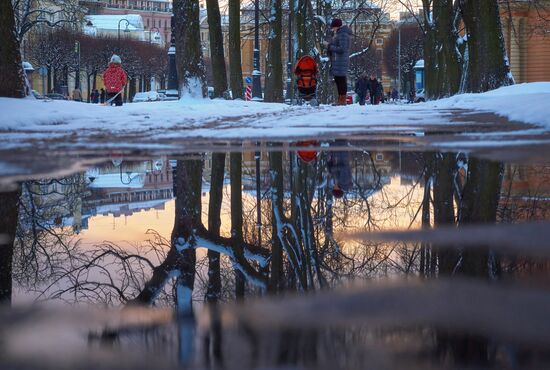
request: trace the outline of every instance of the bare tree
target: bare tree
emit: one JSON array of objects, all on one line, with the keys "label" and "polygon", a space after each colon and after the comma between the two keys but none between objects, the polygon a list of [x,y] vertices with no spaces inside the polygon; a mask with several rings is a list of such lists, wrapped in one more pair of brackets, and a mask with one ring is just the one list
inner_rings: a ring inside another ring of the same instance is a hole
[{"label": "bare tree", "polygon": [[20,46],[19,41],[16,36],[16,26],[14,16],[14,11],[11,0],[1,1],[0,8],[0,40],[3,40],[0,44],[0,97],[8,97],[21,98],[26,96],[25,81],[20,52]]},{"label": "bare tree", "polygon": [[222,27],[221,22],[221,18],[218,0],[206,0],[207,12],[207,18],[209,30],[210,46],[210,55],[213,77],[214,97],[223,97],[223,95],[227,89],[227,76],[224,53]]},{"label": "bare tree", "polygon": [[269,26],[268,47],[265,90],[265,100],[268,102],[283,102],[283,79],[282,56],[282,0],[271,0],[269,19]]},{"label": "bare tree", "polygon": [[[510,68],[506,55],[501,23],[499,5],[497,0],[461,0],[462,18],[466,27],[467,37],[467,67],[466,90],[470,92],[483,92],[507,85],[513,84],[513,79],[510,73]],[[483,13],[483,17],[478,16]]]},{"label": "bare tree", "polygon": [[240,20],[241,16],[240,11],[240,0],[228,0],[229,32],[229,46],[228,44],[229,54],[230,80],[230,85],[233,99],[242,99],[243,95],[243,79],[242,72],[241,49],[241,31]]},{"label": "bare tree", "polygon": [[174,22],[174,29],[176,44],[176,60],[179,83],[180,96],[202,97],[206,96],[206,88],[204,67],[200,37],[200,33],[199,4],[198,0],[176,0],[173,2]]}]

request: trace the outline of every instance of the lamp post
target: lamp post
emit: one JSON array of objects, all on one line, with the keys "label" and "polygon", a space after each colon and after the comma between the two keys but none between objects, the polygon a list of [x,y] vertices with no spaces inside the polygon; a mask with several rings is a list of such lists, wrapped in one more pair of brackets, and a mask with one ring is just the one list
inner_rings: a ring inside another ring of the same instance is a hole
[{"label": "lamp post", "polygon": [[287,71],[287,98],[290,104],[292,104],[293,93],[292,88],[292,62],[293,58],[292,41],[292,18],[291,5],[289,5],[288,14],[288,43],[287,47],[288,49],[287,54],[288,52]]},{"label": "lamp post", "polygon": [[75,78],[75,89],[81,89],[80,78],[80,43],[77,39],[77,41],[75,41],[75,50],[74,48],[76,59],[77,57],[77,62]]},{"label": "lamp post", "polygon": [[125,18],[123,18],[119,20],[118,25],[118,29],[117,36],[118,44],[120,44],[120,28],[121,22],[125,21],[126,23],[126,29],[125,27],[124,32],[130,32],[129,28],[130,22]]},{"label": "lamp post", "polygon": [[402,95],[401,86],[401,23],[398,23],[398,79],[397,83],[398,89],[399,99],[400,99]]},{"label": "lamp post", "polygon": [[168,77],[166,93],[167,97],[176,99],[179,97],[178,80],[176,64],[176,51],[174,35],[173,28],[174,22],[174,18],[172,15],[171,22],[172,31],[171,34],[170,47],[168,50]]},{"label": "lamp post", "polygon": [[260,64],[260,54],[259,31],[259,0],[254,0],[254,22],[255,26],[254,39],[253,67],[253,74],[252,95],[253,99],[261,100],[263,98],[262,93],[261,79]]}]

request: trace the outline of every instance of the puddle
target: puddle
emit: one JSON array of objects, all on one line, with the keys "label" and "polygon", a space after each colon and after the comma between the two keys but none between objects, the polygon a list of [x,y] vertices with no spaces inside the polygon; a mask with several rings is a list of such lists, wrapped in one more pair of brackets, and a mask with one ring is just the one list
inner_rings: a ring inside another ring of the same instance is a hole
[{"label": "puddle", "polygon": [[[217,151],[162,152],[150,157],[139,153],[113,152],[100,159],[84,151],[68,162],[45,157],[40,166],[29,165],[17,176],[12,175],[15,164],[6,162],[2,183],[12,185],[0,194],[0,298],[10,304],[0,312],[0,365],[4,368],[33,369],[188,368],[269,369],[543,368],[549,365],[550,340],[547,313],[550,308],[549,276],[550,238],[550,165],[540,153],[531,154],[539,160],[527,165],[528,154],[496,163],[494,147],[478,153],[430,151],[431,145],[418,146],[427,136],[414,134],[397,140],[341,141],[246,144],[224,143]],[[61,172],[54,176],[44,176],[45,168]]]}]

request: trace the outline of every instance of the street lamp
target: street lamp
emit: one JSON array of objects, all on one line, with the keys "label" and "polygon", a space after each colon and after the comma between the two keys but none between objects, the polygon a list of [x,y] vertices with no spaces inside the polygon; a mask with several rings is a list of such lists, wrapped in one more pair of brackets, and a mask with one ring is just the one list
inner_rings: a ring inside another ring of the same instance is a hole
[{"label": "street lamp", "polygon": [[175,58],[176,58],[175,36],[174,29],[174,15],[171,18],[171,28],[170,47],[168,50],[168,76],[166,90],[166,96],[173,99],[177,99],[179,96],[178,80],[176,64]]},{"label": "street lamp", "polygon": [[75,80],[75,89],[80,89],[80,57],[81,59],[80,52],[80,43],[77,39],[77,41],[75,41],[75,55],[77,58],[77,62]]},{"label": "street lamp", "polygon": [[402,95],[401,86],[401,22],[398,22],[398,75],[397,88],[399,96],[399,100],[400,99]]},{"label": "street lamp", "polygon": [[292,81],[292,64],[293,59],[292,40],[292,18],[291,5],[289,5],[288,12],[288,46],[287,44],[288,50],[287,73],[287,98],[292,105],[293,92],[291,87]]},{"label": "street lamp", "polygon": [[151,27],[149,31],[149,43],[152,43],[152,38],[151,33],[152,35],[153,30],[156,30],[156,34],[154,38],[156,41],[160,40],[160,29],[156,27]]},{"label": "street lamp", "polygon": [[126,23],[126,27],[123,31],[127,33],[130,32],[129,28],[130,23],[127,19],[123,18],[119,20],[118,25],[118,34],[117,32],[118,37],[117,38],[119,44],[120,42],[120,28],[121,22],[125,21]]},{"label": "street lamp", "polygon": [[254,0],[254,19],[255,25],[254,42],[253,65],[253,72],[252,97],[260,100],[263,98],[262,93],[261,79],[260,64],[260,55],[259,32],[259,0]]}]

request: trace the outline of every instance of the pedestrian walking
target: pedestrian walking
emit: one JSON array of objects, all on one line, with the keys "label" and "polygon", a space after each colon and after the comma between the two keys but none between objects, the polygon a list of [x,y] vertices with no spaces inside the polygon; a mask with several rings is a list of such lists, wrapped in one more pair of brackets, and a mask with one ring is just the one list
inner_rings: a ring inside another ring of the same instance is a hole
[{"label": "pedestrian walking", "polygon": [[82,94],[80,89],[79,88],[75,88],[72,93],[72,99],[73,101],[77,101],[81,102],[82,100]]},{"label": "pedestrian walking", "polygon": [[113,55],[111,59],[107,69],[103,74],[103,78],[106,91],[107,95],[107,101],[110,101],[110,105],[123,106],[122,96],[122,92],[127,82],[127,75],[121,65],[121,58],[117,55]]},{"label": "pedestrian walking", "polygon": [[384,103],[384,90],[383,85],[380,78],[379,80],[378,78],[378,83],[376,91],[376,104]]},{"label": "pedestrian walking", "polygon": [[370,78],[368,81],[368,86],[370,97],[370,101],[371,105],[373,105],[377,104],[376,101],[376,95],[379,90],[378,89],[378,81],[375,75],[371,74]]},{"label": "pedestrian walking", "polygon": [[94,89],[90,95],[90,100],[92,104],[98,104],[99,102],[100,95],[97,89]]},{"label": "pedestrian walking", "polygon": [[100,103],[103,104],[105,103],[106,99],[106,92],[104,88],[102,88],[101,87],[99,96],[100,100]]},{"label": "pedestrian walking", "polygon": [[356,82],[355,87],[355,91],[358,97],[358,101],[360,105],[365,105],[365,101],[367,96],[368,90],[368,75],[365,73],[361,74],[361,75]]},{"label": "pedestrian walking", "polygon": [[399,97],[399,94],[396,88],[394,87],[391,92],[391,97],[394,102],[398,101]]},{"label": "pedestrian walking", "polygon": [[347,78],[349,66],[349,59],[350,39],[351,31],[348,26],[344,25],[341,19],[335,18],[332,21],[330,26],[334,35],[330,41],[324,41],[323,43],[327,50],[331,61],[330,72],[334,79],[338,92],[338,96],[337,105],[347,105]]}]

